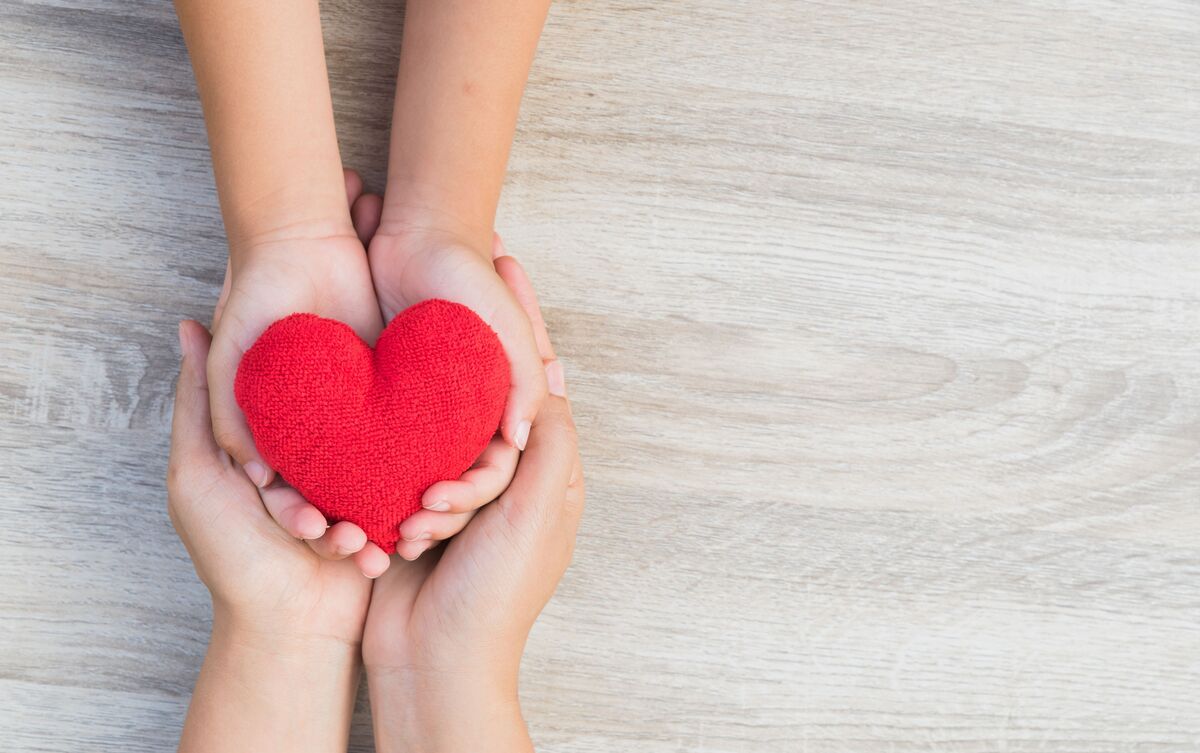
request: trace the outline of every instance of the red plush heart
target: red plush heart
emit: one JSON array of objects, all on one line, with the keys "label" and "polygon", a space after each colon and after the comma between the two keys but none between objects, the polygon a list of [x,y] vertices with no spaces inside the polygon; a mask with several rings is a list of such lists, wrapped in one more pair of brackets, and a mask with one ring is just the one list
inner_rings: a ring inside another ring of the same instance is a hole
[{"label": "red plush heart", "polygon": [[399,314],[384,330],[373,350],[346,324],[309,314],[295,314],[273,323],[245,354],[238,368],[234,390],[260,453],[280,475],[332,521],[350,521],[360,526],[371,540],[389,553],[394,551],[400,522],[421,508],[421,494],[434,482],[456,478],[471,466],[497,430],[510,384],[509,365],[496,334],[465,305],[433,299],[416,305]]}]

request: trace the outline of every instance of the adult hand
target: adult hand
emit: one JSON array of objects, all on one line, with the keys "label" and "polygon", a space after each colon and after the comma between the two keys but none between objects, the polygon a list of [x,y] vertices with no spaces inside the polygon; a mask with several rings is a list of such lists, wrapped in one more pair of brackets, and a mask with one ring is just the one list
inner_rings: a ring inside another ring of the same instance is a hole
[{"label": "adult hand", "polygon": [[515,295],[529,306],[529,319],[535,323],[551,394],[535,419],[515,478],[496,502],[481,509],[454,540],[415,562],[397,563],[374,584],[363,641],[363,659],[369,678],[378,750],[390,751],[413,739],[423,740],[429,749],[528,749],[528,741],[517,705],[516,686],[519,661],[528,632],[570,562],[585,495],[574,427],[565,395],[561,367],[550,348],[529,281],[515,259],[503,255],[495,260],[496,270]]},{"label": "adult hand", "polygon": [[179,751],[312,751],[344,748],[359,674],[360,644],[371,583],[334,543],[348,534],[345,523],[336,524],[330,534],[308,545],[290,536],[271,519],[263,504],[288,505],[296,493],[280,483],[258,490],[215,442],[211,429],[206,371],[210,337],[199,323],[186,321],[179,326],[183,361],[177,389],[167,485],[169,514],[213,600],[212,635],[180,740]]},{"label": "adult hand", "polygon": [[329,639],[345,644],[357,644],[361,637],[372,584],[347,557],[351,552],[337,544],[352,533],[350,523],[337,523],[329,534],[309,544],[299,541],[277,525],[266,510],[299,505],[296,491],[279,482],[258,490],[215,442],[210,425],[210,398],[206,372],[211,339],[202,325],[187,320],[179,325],[183,361],[177,389],[167,481],[169,515],[193,562],[199,576],[213,596],[214,622],[235,627],[240,634],[267,636],[282,643],[287,640]]}]

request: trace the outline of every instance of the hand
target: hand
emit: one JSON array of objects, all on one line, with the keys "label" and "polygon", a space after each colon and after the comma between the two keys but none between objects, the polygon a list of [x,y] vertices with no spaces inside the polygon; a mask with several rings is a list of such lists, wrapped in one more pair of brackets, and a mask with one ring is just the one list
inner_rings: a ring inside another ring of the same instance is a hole
[{"label": "hand", "polygon": [[[224,286],[214,314],[212,348],[207,374],[211,397],[212,432],[218,443],[263,491],[262,502],[272,518],[291,536],[312,542],[315,553],[349,552],[365,576],[375,577],[388,567],[389,559],[355,524],[341,523],[330,528],[324,515],[291,488],[270,486],[274,473],[258,452],[234,395],[234,378],[242,356],[264,330],[276,320],[297,312],[313,313],[348,323],[367,343],[374,343],[382,327],[364,247],[351,232],[325,235],[322,228],[297,227],[254,240],[250,247],[232,252]],[[347,197],[351,207],[362,198],[362,180],[352,171],[345,171]]]},{"label": "hand", "polygon": [[279,482],[258,490],[214,441],[210,424],[210,399],[206,373],[211,338],[200,323],[186,321],[179,326],[183,360],[176,396],[167,484],[169,515],[192,560],[199,576],[213,596],[214,623],[233,627],[239,634],[261,636],[280,644],[290,640],[330,639],[343,644],[359,644],[372,585],[337,546],[350,523],[337,523],[328,535],[304,544],[276,525],[265,508],[285,509],[302,503],[294,490]]},{"label": "hand", "polygon": [[404,741],[421,740],[427,748],[508,750],[529,748],[516,699],[518,665],[528,632],[570,562],[583,503],[583,483],[573,424],[565,395],[561,367],[551,351],[532,290],[518,262],[508,255],[495,259],[496,269],[518,298],[528,304],[552,393],[534,422],[515,478],[496,502],[481,509],[461,533],[442,548],[414,563],[397,563],[375,583],[364,633],[363,656],[368,675],[379,751],[393,750]]},{"label": "hand", "polygon": [[460,532],[480,507],[498,497],[513,477],[521,450],[526,446],[531,424],[545,398],[547,387],[538,347],[528,316],[492,265],[492,256],[505,254],[498,235],[489,248],[479,248],[472,234],[444,229],[449,223],[428,213],[425,219],[413,219],[411,212],[403,224],[393,220],[380,225],[381,199],[366,197],[355,206],[354,219],[361,240],[368,244],[370,268],[380,306],[386,321],[416,302],[439,297],[467,305],[496,331],[510,361],[512,383],[499,433],[472,467],[459,479],[435,483],[422,496],[424,508],[402,523],[396,553],[411,561],[433,545]]},{"label": "hand", "polygon": [[210,337],[200,324],[186,320],[179,325],[183,362],[177,387],[167,485],[169,514],[213,600],[212,635],[180,740],[179,751],[305,751],[344,748],[358,682],[361,637],[372,584],[335,545],[348,523],[336,524],[330,534],[308,544],[291,537],[272,520],[263,505],[295,505],[296,492],[279,482],[259,490],[216,444],[212,434],[206,374]]},{"label": "hand", "polygon": [[532,422],[546,396],[547,387],[531,324],[520,304],[493,268],[492,257],[503,254],[497,247],[498,239],[489,232],[486,241],[477,240],[477,234],[446,229],[451,223],[442,223],[430,212],[426,218],[415,219],[410,215],[402,222],[384,212],[383,223],[369,215],[378,211],[378,205],[373,203],[370,208],[356,207],[355,218],[361,237],[369,237],[368,257],[379,305],[386,321],[415,303],[432,298],[442,298],[462,303],[476,312],[499,336],[511,364],[512,383],[501,425],[501,434],[509,444],[519,450],[524,448]]}]

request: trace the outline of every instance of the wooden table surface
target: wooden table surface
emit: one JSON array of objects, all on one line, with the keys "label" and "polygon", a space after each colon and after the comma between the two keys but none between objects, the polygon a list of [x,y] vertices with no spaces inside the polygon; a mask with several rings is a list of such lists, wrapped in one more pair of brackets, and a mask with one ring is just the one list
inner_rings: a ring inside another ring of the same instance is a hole
[{"label": "wooden table surface", "polygon": [[[976,3],[796,0],[561,1],[553,8],[527,94],[498,226],[539,287],[576,401],[591,495],[574,565],[534,632],[523,669],[523,702],[542,749],[577,752],[908,751],[1200,751],[1200,4],[1179,0]],[[0,750],[158,752],[173,748],[207,639],[208,600],[165,516],[163,478],[180,317],[209,318],[226,256],[200,110],[172,8],[161,0],[9,0],[0,9]],[[402,7],[395,0],[334,0],[325,4],[328,52],[344,158],[380,190]],[[371,749],[365,705],[357,716],[351,749]]]}]

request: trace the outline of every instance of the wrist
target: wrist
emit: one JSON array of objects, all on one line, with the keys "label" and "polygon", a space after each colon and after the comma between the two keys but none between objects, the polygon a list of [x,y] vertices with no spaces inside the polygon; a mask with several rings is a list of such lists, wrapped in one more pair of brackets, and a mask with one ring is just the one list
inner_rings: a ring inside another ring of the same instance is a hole
[{"label": "wrist", "polygon": [[377,749],[381,753],[403,750],[415,753],[454,753],[483,750],[505,753],[532,750],[520,708],[515,678],[502,673],[495,675],[427,669],[367,667],[367,675]]},{"label": "wrist", "polygon": [[283,189],[267,198],[248,203],[244,206],[222,206],[223,213],[231,259],[235,263],[258,255],[262,250],[318,240],[341,239],[358,240],[348,211],[344,189],[338,185],[339,194],[327,196],[314,194],[305,196],[291,196],[295,189]]},{"label": "wrist", "polygon": [[443,243],[456,243],[468,246],[489,256],[494,223],[494,209],[473,209],[457,197],[455,191],[443,186],[390,177],[380,226],[377,235],[405,239],[434,239]]},{"label": "wrist", "polygon": [[311,221],[283,230],[267,232],[235,243],[231,240],[229,246],[230,263],[235,280],[244,269],[277,269],[281,265],[312,270],[325,265],[340,265],[361,260],[365,249],[351,227],[343,229],[336,221]]},{"label": "wrist", "polygon": [[212,635],[203,666],[194,691],[180,745],[180,751],[251,750],[332,750],[345,748],[359,678],[358,649],[344,642],[317,637],[271,634],[231,621],[227,616],[215,613]]},{"label": "wrist", "polygon": [[305,662],[332,665],[342,663],[359,664],[361,657],[362,620],[330,622],[326,620],[311,624],[293,617],[282,618],[276,612],[258,615],[224,605],[214,600],[211,644],[220,648],[259,656],[264,659],[276,658],[281,661],[298,660]]}]

